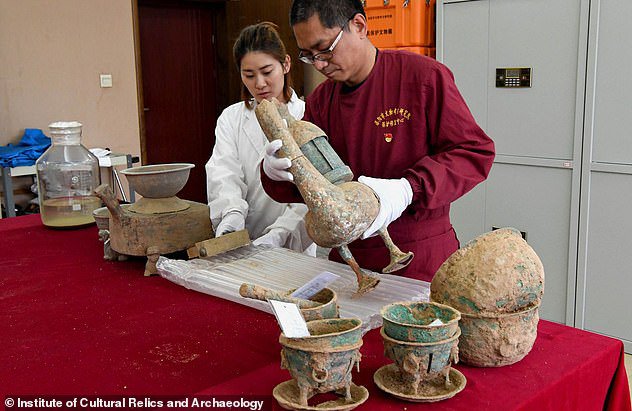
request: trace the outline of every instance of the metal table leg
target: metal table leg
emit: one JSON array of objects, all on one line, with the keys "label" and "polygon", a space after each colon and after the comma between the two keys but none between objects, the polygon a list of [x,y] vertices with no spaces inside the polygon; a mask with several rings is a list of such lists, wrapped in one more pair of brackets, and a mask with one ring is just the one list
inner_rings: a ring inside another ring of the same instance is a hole
[{"label": "metal table leg", "polygon": [[11,172],[9,167],[2,167],[2,174],[4,193],[4,197],[5,209],[8,217],[14,217],[16,216],[14,199],[13,194],[13,188],[11,176]]},{"label": "metal table leg", "polygon": [[[130,194],[130,202],[133,203],[135,202],[135,192],[128,180],[128,186]],[[126,155],[127,163],[127,167],[129,168],[133,167],[133,157],[130,153]]]}]

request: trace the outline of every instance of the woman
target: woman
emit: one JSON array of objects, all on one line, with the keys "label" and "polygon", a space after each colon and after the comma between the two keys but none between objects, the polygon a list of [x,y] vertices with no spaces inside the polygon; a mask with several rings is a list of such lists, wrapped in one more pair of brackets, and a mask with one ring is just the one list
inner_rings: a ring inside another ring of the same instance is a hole
[{"label": "woman", "polygon": [[308,209],[302,204],[284,204],[275,202],[264,192],[260,180],[260,163],[267,140],[256,119],[254,109],[257,103],[265,99],[275,98],[287,104],[290,112],[297,119],[303,118],[304,104],[290,87],[290,72],[291,61],[273,23],[263,22],[243,29],[233,47],[234,60],[241,75],[242,85],[242,102],[236,103],[225,109],[218,119],[215,132],[216,140],[212,155],[206,166],[208,201],[212,223],[217,236],[247,228],[254,245],[268,245],[276,247],[284,247],[314,255],[316,248],[306,232],[303,219]]}]

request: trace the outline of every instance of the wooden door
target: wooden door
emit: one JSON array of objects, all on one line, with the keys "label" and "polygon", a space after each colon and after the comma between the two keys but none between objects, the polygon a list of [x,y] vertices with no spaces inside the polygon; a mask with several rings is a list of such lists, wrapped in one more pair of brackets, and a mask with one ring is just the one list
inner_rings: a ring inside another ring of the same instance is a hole
[{"label": "wooden door", "polygon": [[221,58],[223,54],[228,59],[224,62],[229,69],[219,78],[227,78],[229,104],[240,99],[241,80],[240,75],[235,66],[232,56],[232,47],[240,32],[245,26],[264,21],[274,22],[279,28],[279,34],[286,47],[287,52],[292,60],[291,74],[292,80],[292,86],[299,96],[304,96],[304,81],[303,64],[298,59],[298,49],[294,35],[289,23],[289,14],[292,0],[249,0],[245,1],[230,1],[226,3],[226,19],[221,23],[225,25],[225,41],[220,40],[220,47],[226,47],[226,53],[220,53]]},{"label": "wooden door", "polygon": [[173,1],[140,0],[138,7],[138,33],[142,78],[142,93],[144,128],[142,147],[144,164],[186,162],[196,164],[185,187],[177,196],[181,198],[206,203],[206,185],[204,166],[211,154],[214,143],[214,130],[217,114],[217,91],[214,36],[216,17],[221,10],[212,3]]}]

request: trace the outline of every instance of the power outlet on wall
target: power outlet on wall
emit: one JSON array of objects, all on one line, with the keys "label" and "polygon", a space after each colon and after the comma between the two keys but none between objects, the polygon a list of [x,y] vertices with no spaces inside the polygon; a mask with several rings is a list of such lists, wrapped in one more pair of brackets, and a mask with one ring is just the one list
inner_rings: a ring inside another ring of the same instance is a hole
[{"label": "power outlet on wall", "polygon": [[112,75],[110,74],[100,74],[100,87],[103,88],[111,88],[113,85],[112,79]]}]

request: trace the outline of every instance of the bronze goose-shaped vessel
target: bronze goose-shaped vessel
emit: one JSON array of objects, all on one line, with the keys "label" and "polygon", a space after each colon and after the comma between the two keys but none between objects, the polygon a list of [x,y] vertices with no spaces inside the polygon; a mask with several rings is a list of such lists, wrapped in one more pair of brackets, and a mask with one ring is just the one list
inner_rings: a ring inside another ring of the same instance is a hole
[{"label": "bronze goose-shaped vessel", "polygon": [[[326,135],[323,131],[312,123],[294,119],[289,113],[286,106],[276,101],[263,100],[255,109],[257,118],[269,142],[280,138],[283,144],[278,154],[290,159],[292,164],[288,170],[294,177],[294,182],[309,210],[305,217],[306,230],[314,242],[322,247],[337,249],[341,256],[356,274],[358,285],[357,296],[375,288],[380,280],[378,276],[362,270],[347,247],[349,243],[361,237],[377,216],[380,208],[379,198],[369,186],[356,181],[344,181],[334,185],[323,176],[302,151],[297,141],[304,142],[314,137]],[[384,225],[378,232],[388,249],[391,257],[390,263],[382,272],[389,273],[402,268],[409,264],[413,257],[413,252],[404,253],[394,244]]]}]

